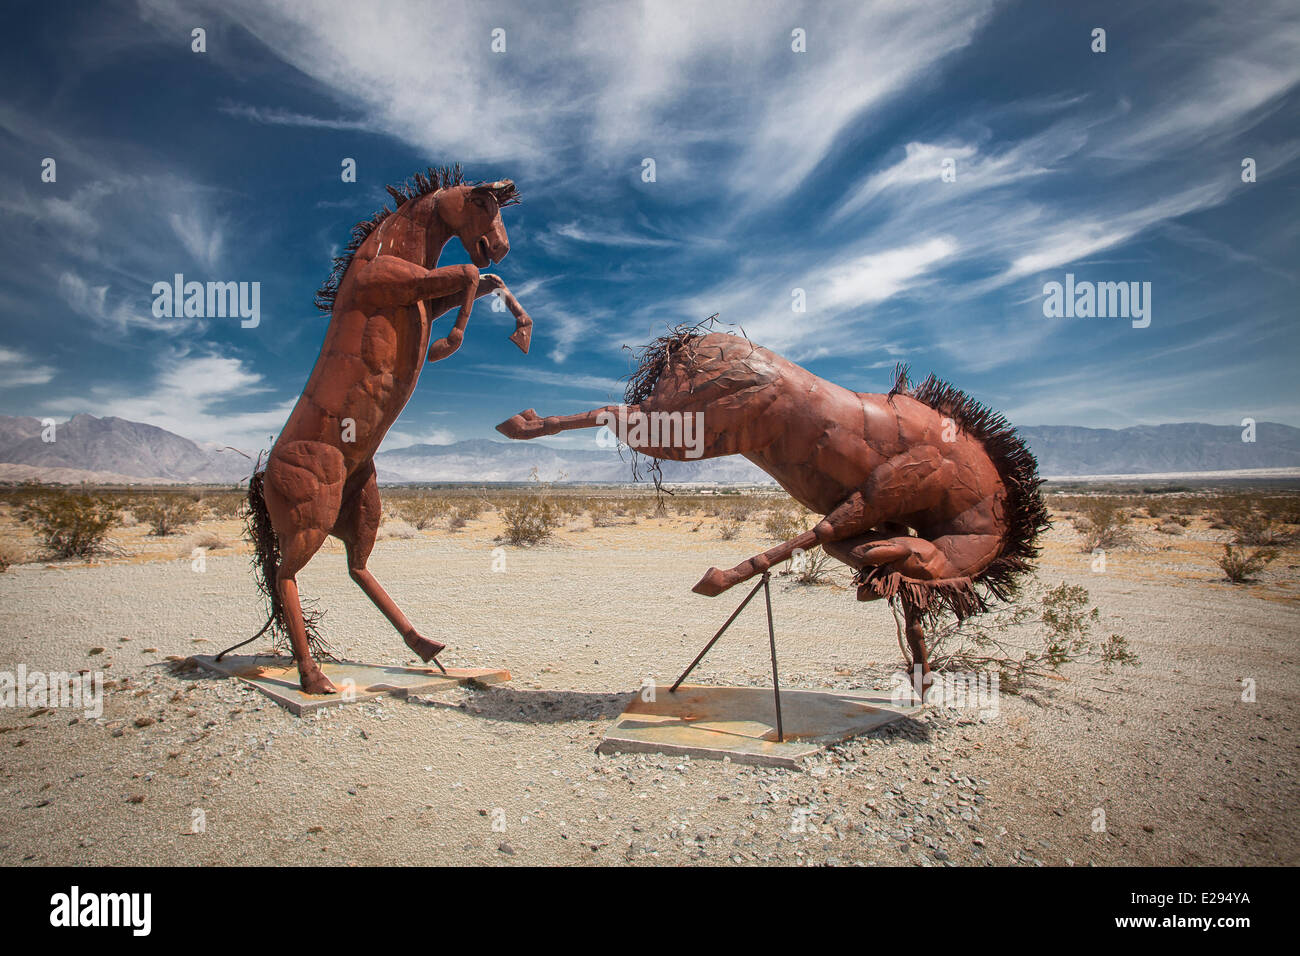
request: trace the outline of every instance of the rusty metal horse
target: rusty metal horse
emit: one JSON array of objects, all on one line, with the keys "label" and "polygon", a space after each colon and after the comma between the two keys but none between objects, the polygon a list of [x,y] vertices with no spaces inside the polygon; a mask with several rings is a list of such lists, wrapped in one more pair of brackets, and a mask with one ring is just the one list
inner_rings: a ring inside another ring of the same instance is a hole
[{"label": "rusty metal horse", "polygon": [[[913,389],[902,367],[889,394],[857,393],[825,380],[744,338],[698,327],[678,330],[644,348],[622,404],[575,415],[542,418],[530,408],[496,427],[509,438],[524,439],[608,424],[634,450],[659,461],[741,454],[772,476],[794,499],[824,518],[809,530],[726,571],[711,567],[692,590],[712,597],[816,545],[855,570],[858,600],[888,599],[902,604],[913,662],[922,668],[921,683],[931,682],[924,628],[946,610],[960,618],[985,610],[990,599],[1006,599],[1037,553],[1035,540],[1048,523],[1035,460],[1004,418],[933,377]],[[638,416],[698,415],[703,428],[703,444],[664,444],[666,429],[637,427]],[[660,444],[648,444],[646,434],[660,434]]]},{"label": "rusty metal horse", "polygon": [[[317,306],[331,317],[321,352],[303,392],[270,453],[265,468],[250,480],[247,519],[255,550],[254,565],[271,608],[268,621],[250,642],[269,630],[289,640],[305,693],[324,694],[336,691],[312,656],[313,645],[320,650],[314,614],[304,615],[295,577],[331,534],[344,541],[350,575],[422,660],[432,661],[445,646],[420,634],[366,567],[382,519],[373,456],[414,391],[423,363],[441,361],[459,349],[476,298],[495,291],[514,315],[517,325],[510,338],[526,355],[533,323],[499,277],[478,271],[502,260],[510,248],[500,209],[519,200],[514,182],[466,183],[458,166],[417,173],[411,185],[387,188],[397,205],[355,226],[350,244],[317,295]],[[473,265],[437,266],[443,248],[454,237],[459,238]],[[457,306],[460,310],[447,336],[431,341],[432,321]]]}]

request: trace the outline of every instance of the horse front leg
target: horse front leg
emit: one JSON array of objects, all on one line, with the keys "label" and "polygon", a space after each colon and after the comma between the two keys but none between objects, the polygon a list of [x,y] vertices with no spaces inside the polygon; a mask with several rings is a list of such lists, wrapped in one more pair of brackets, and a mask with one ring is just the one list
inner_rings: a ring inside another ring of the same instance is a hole
[{"label": "horse front leg", "polygon": [[430,343],[426,361],[432,363],[443,360],[458,350],[463,341],[465,331],[476,297],[480,277],[475,273],[461,294],[460,309],[453,327],[446,336]]},{"label": "horse front leg", "polygon": [[[533,322],[499,276],[495,274],[481,274],[475,295],[476,299],[495,292],[516,319],[516,328],[510,338],[526,355],[529,350]],[[459,305],[462,297],[457,294],[437,297],[425,303],[431,321],[439,317]]]},{"label": "horse front leg", "polygon": [[625,413],[638,406],[610,405],[579,414],[564,416],[541,417],[532,409],[528,409],[497,425],[495,429],[510,439],[525,440],[555,434],[563,431],[604,426],[617,419],[621,412]]},{"label": "horse front leg", "polygon": [[529,316],[503,282],[496,277],[499,285],[495,292],[516,320],[516,328],[509,338],[525,355],[529,352],[533,322]]}]

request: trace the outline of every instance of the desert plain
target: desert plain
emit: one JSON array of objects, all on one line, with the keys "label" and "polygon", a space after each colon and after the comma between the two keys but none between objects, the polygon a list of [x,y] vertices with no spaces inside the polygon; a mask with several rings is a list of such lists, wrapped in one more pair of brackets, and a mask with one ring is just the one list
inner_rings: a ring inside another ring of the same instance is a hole
[{"label": "desert plain", "polygon": [[[745,594],[744,586],[712,600],[689,590],[709,565],[727,567],[772,544],[762,516],[778,500],[769,494],[684,498],[659,509],[652,492],[621,490],[618,502],[583,503],[584,491],[567,491],[550,535],[535,545],[511,545],[498,499],[419,529],[396,515],[383,529],[369,566],[424,635],[445,642],[444,664],[508,668],[511,682],[435,696],[353,703],[298,718],[239,681],[206,674],[187,661],[253,635],[266,618],[233,509],[200,507],[177,533],[161,536],[133,518],[109,531],[109,552],[77,560],[43,560],[31,525],[18,522],[19,496],[0,506],[0,535],[21,558],[0,575],[0,671],[101,672],[106,683],[100,716],[61,707],[0,707],[0,863],[31,865],[564,865],[1295,865],[1300,859],[1296,780],[1300,755],[1300,553],[1284,520],[1273,561],[1243,584],[1229,581],[1217,561],[1233,534],[1195,494],[1182,495],[1174,531],[1163,503],[1150,514],[1138,498],[1123,498],[1130,541],[1107,550],[1102,568],[1073,521],[1077,499],[1052,497],[1054,517],[1031,587],[1082,586],[1097,614],[1091,636],[1122,635],[1137,666],[1082,656],[1001,692],[995,713],[942,706],[830,748],[795,770],[650,754],[597,754],[602,735],[645,682],[670,683]],[[892,614],[883,602],[856,602],[847,569],[834,567],[818,584],[773,577],[773,605],[783,687],[847,691],[889,688],[902,663]],[[324,611],[323,632],[341,658],[380,664],[418,663],[348,575],[341,544],[332,540],[298,578],[302,592]],[[764,687],[770,679],[765,622],[757,605],[742,616],[691,678],[700,682]],[[1039,647],[1043,623],[1033,616],[999,635],[1011,649]]]}]

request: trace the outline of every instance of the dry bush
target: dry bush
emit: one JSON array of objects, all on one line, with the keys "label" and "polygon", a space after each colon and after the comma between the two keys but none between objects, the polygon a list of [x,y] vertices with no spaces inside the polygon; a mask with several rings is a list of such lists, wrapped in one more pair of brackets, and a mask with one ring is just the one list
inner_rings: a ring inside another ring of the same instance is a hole
[{"label": "dry bush", "polygon": [[1283,494],[1270,497],[1259,502],[1261,509],[1277,523],[1285,525],[1300,525],[1300,495],[1290,494]]},{"label": "dry bush", "polygon": [[691,517],[703,511],[706,506],[705,499],[698,495],[679,496],[675,497],[673,503],[676,514],[682,517]]},{"label": "dry bush", "polygon": [[226,548],[230,546],[228,542],[224,541],[220,536],[212,532],[207,532],[193,537],[190,542],[190,548],[202,548],[206,550],[217,550]]},{"label": "dry bush", "polygon": [[482,498],[473,496],[463,496],[449,499],[449,510],[454,512],[456,516],[467,522],[479,518],[488,507],[487,501]]},{"label": "dry bush", "polygon": [[109,503],[93,495],[57,492],[35,498],[20,506],[18,513],[19,521],[30,525],[50,556],[57,559],[88,556],[105,551],[107,533],[119,521],[116,509]]},{"label": "dry bush", "polygon": [[505,539],[515,545],[534,545],[548,538],[562,523],[562,513],[549,498],[542,495],[525,495],[506,502],[501,509],[501,515],[505,528]]},{"label": "dry bush", "polygon": [[1252,510],[1236,516],[1233,528],[1235,532],[1233,543],[1257,547],[1269,547],[1285,543],[1288,536],[1275,525],[1271,517],[1259,511]]},{"label": "dry bush", "polygon": [[1132,516],[1124,502],[1114,497],[1099,496],[1080,499],[1076,507],[1077,517],[1071,522],[1082,537],[1082,550],[1088,552],[1098,549],[1114,549],[1133,544]]},{"label": "dry bush", "polygon": [[596,499],[591,502],[587,509],[588,514],[591,519],[593,527],[607,527],[615,525],[617,521],[616,509],[613,503],[604,499]]},{"label": "dry bush", "polygon": [[169,495],[149,499],[134,505],[132,510],[136,517],[149,525],[151,534],[155,536],[168,536],[178,532],[180,528],[199,519],[199,508],[194,500],[178,495]]},{"label": "dry bush", "polygon": [[722,510],[717,525],[718,534],[721,540],[730,541],[737,537],[743,529],[749,513],[748,509],[733,506]]},{"label": "dry bush", "polygon": [[466,498],[449,501],[447,512],[447,526],[450,531],[457,531],[465,528],[469,521],[477,519],[484,509],[484,503],[477,499]]},{"label": "dry bush", "polygon": [[1224,554],[1217,560],[1229,581],[1236,583],[1245,583],[1250,581],[1279,555],[1277,549],[1269,547],[1236,550],[1232,544],[1224,544]]},{"label": "dry bush", "polygon": [[22,563],[26,556],[24,550],[15,542],[0,539],[0,573],[7,571],[11,566]]},{"label": "dry bush", "polygon": [[835,561],[818,546],[802,553],[791,561],[791,572],[794,582],[801,585],[817,585],[830,583],[830,576],[835,567]]},{"label": "dry bush", "polygon": [[1182,535],[1187,523],[1174,520],[1164,520],[1157,526],[1157,530],[1162,533],[1170,535]]},{"label": "dry bush", "polygon": [[1255,509],[1251,499],[1241,495],[1219,496],[1211,500],[1208,509],[1208,519],[1212,528],[1219,530],[1235,530],[1244,522],[1249,522]]},{"label": "dry bush", "polygon": [[621,498],[612,500],[613,511],[616,516],[629,519],[631,524],[636,524],[641,517],[645,516],[645,503],[637,498]]},{"label": "dry bush", "polygon": [[551,498],[552,504],[562,520],[576,519],[581,517],[587,510],[587,502],[582,498],[572,495],[556,495]]},{"label": "dry bush", "polygon": [[211,494],[202,498],[199,503],[200,507],[206,509],[209,516],[215,519],[230,519],[239,517],[246,502],[246,496],[238,492],[226,492],[217,494]]},{"label": "dry bush", "polygon": [[448,503],[445,499],[430,496],[417,498],[401,498],[394,503],[394,510],[397,516],[409,523],[419,531],[427,530],[448,512]]},{"label": "dry bush", "polygon": [[763,522],[764,536],[774,543],[784,542],[795,537],[806,529],[802,511],[793,501],[780,502],[767,512]]}]

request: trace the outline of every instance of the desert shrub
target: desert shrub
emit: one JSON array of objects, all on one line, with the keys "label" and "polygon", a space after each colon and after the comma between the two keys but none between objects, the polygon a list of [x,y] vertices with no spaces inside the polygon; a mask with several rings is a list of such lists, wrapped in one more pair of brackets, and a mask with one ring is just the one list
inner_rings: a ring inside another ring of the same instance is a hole
[{"label": "desert shrub", "polygon": [[32,499],[19,507],[18,520],[30,525],[50,556],[57,559],[88,556],[104,551],[108,531],[119,521],[117,511],[108,503],[92,495],[60,492]]},{"label": "desert shrub", "polygon": [[1170,535],[1180,535],[1184,533],[1185,524],[1174,520],[1164,520],[1157,526],[1157,530],[1162,533]]},{"label": "desert shrub", "polygon": [[1287,536],[1275,526],[1272,517],[1255,509],[1236,515],[1233,527],[1235,544],[1259,547],[1268,547],[1284,543]]},{"label": "desert shrub", "polygon": [[690,517],[702,511],[705,507],[705,503],[702,497],[693,495],[689,496],[678,495],[674,499],[673,503],[676,514],[682,517]]},{"label": "desert shrub", "polygon": [[229,519],[239,517],[246,500],[246,495],[236,492],[227,492],[204,496],[199,503],[200,507],[205,509],[212,518],[219,519]]},{"label": "desert shrub", "polygon": [[555,503],[554,496],[549,492],[553,482],[542,482],[538,471],[535,467],[529,477],[536,490],[531,493],[509,498],[500,506],[499,511],[505,527],[505,540],[516,545],[534,545],[549,537],[563,522],[564,513]]},{"label": "desert shrub", "polygon": [[1111,497],[1100,496],[1081,499],[1076,508],[1077,517],[1071,522],[1082,537],[1082,550],[1113,549],[1131,544],[1133,540],[1130,512],[1122,501]]},{"label": "desert shrub", "polygon": [[488,507],[488,502],[481,498],[473,496],[465,496],[449,500],[449,510],[457,516],[467,522],[479,518]]},{"label": "desert shrub", "polygon": [[[1027,678],[1056,672],[1068,663],[1084,661],[1100,664],[1105,673],[1115,666],[1139,666],[1140,661],[1123,636],[1113,633],[1103,640],[1093,639],[1092,628],[1101,619],[1098,607],[1089,607],[1089,594],[1085,587],[1063,583],[1053,588],[1040,588],[1033,598],[1012,603],[995,612],[965,619],[934,630],[929,636],[932,667],[941,670],[976,670],[997,668],[1001,689],[1017,693]],[[1010,643],[1010,629],[1030,624],[1038,625],[1032,646],[1022,647]],[[901,626],[898,639],[903,647]]]},{"label": "desert shrub", "polygon": [[790,572],[795,583],[802,585],[816,585],[829,583],[830,575],[835,566],[833,559],[818,546],[801,553],[790,561],[791,568]]},{"label": "desert shrub", "polygon": [[1247,497],[1239,495],[1217,497],[1211,501],[1208,511],[1208,519],[1212,528],[1220,530],[1234,530],[1244,523],[1249,523],[1255,509],[1252,501]]},{"label": "desert shrub", "polygon": [[582,517],[587,511],[589,504],[587,500],[574,495],[554,496],[553,501],[556,508],[565,519],[576,519]]},{"label": "desert shrub", "polygon": [[717,531],[721,540],[728,541],[732,540],[738,536],[744,527],[746,513],[740,509],[730,508],[721,511],[717,525]]},{"label": "desert shrub", "polygon": [[395,514],[420,531],[428,530],[449,511],[446,499],[431,496],[426,497],[399,499],[394,505]]},{"label": "desert shrub", "polygon": [[151,534],[155,536],[168,536],[175,533],[182,527],[199,519],[200,513],[197,504],[191,499],[174,494],[150,499],[135,504],[132,509],[134,516],[149,525]]},{"label": "desert shrub", "polygon": [[505,528],[505,539],[514,545],[534,545],[547,538],[562,524],[562,514],[552,501],[542,495],[525,495],[506,502],[500,511]]},{"label": "desert shrub", "polygon": [[774,543],[780,543],[795,537],[806,529],[800,510],[791,502],[782,502],[769,509],[763,521],[763,529],[765,537]]},{"label": "desert shrub", "polygon": [[646,502],[636,498],[618,498],[611,501],[614,514],[618,517],[629,519],[630,523],[635,524],[646,514]]},{"label": "desert shrub", "polygon": [[1300,496],[1292,494],[1286,494],[1270,497],[1260,503],[1261,509],[1279,524],[1292,525],[1300,525]]},{"label": "desert shrub", "polygon": [[1251,580],[1279,555],[1277,549],[1271,547],[1245,548],[1236,548],[1230,543],[1224,545],[1224,553],[1217,561],[1230,582],[1236,583],[1245,583]]},{"label": "desert shrub", "polygon": [[610,501],[603,499],[596,499],[591,502],[587,509],[593,527],[608,527],[617,523],[616,509]]},{"label": "desert shrub", "polygon": [[207,532],[193,537],[190,542],[191,548],[202,548],[206,550],[217,550],[229,547],[229,543],[225,541],[218,535],[212,532]]},{"label": "desert shrub", "polygon": [[23,550],[17,543],[6,540],[0,540],[0,573],[6,572],[11,566],[24,562],[25,554]]}]

